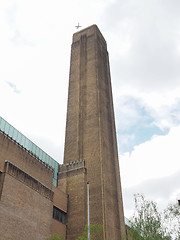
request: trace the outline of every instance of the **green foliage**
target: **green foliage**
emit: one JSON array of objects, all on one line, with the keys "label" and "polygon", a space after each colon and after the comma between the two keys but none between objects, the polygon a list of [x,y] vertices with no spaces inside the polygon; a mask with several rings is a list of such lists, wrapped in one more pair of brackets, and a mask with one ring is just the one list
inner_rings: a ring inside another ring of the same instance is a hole
[{"label": "green foliage", "polygon": [[[94,225],[90,225],[90,239],[93,240],[102,240],[102,234],[103,226],[101,225],[92,224]],[[76,239],[77,240],[88,240],[88,226],[85,226],[85,228],[83,234]],[[65,240],[65,238],[59,236],[52,235],[49,237],[45,239],[47,240]]]},{"label": "green foliage", "polygon": [[65,238],[63,237],[58,236],[54,235],[49,236],[51,237],[46,238],[46,240],[65,240]]},{"label": "green foliage", "polygon": [[174,240],[180,240],[180,207],[177,202],[176,204],[169,204],[167,208],[166,210],[165,208],[164,214],[165,212],[165,217],[166,223],[168,227],[170,233],[173,237]]},{"label": "green foliage", "polygon": [[155,202],[148,200],[145,199],[143,195],[137,194],[135,196],[135,212],[130,222],[131,222],[131,228],[129,232],[133,240],[137,239],[150,240],[169,240],[171,239],[170,235],[167,231],[167,229],[163,223],[163,216],[162,214],[158,212],[157,205]]},{"label": "green foliage", "polygon": [[[90,224],[90,239],[93,240],[102,240],[102,236],[103,226],[101,225],[92,224],[91,226]],[[76,239],[77,240],[88,240],[88,226],[85,226],[85,228],[83,234]]]}]

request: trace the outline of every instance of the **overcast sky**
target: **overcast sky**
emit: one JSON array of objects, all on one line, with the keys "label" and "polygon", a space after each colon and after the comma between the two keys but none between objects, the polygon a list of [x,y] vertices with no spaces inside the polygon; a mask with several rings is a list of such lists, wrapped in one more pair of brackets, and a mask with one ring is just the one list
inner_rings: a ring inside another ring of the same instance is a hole
[{"label": "overcast sky", "polygon": [[116,121],[121,176],[125,211],[127,218],[132,214],[134,193],[144,193],[147,198],[157,201],[160,207],[165,207],[169,201],[176,201],[180,191],[180,73],[180,0],[68,0],[64,1],[54,0],[0,0],[0,114],[7,121],[35,143],[56,160],[62,164],[64,141],[70,57],[70,52],[72,37],[78,22],[84,28],[94,24],[98,25],[107,42],[110,59],[111,73]]}]

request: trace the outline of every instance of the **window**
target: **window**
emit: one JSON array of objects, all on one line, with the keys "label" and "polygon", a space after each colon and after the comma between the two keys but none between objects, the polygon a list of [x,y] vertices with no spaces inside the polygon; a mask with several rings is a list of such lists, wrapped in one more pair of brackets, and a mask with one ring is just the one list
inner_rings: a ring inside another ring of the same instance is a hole
[{"label": "window", "polygon": [[57,208],[58,207],[53,206],[53,218],[63,223],[64,225],[66,222],[66,213]]}]

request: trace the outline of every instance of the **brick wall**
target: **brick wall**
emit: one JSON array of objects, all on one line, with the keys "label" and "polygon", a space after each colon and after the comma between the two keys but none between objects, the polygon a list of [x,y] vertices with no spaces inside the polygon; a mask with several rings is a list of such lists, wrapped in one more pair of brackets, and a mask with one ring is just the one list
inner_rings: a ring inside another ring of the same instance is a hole
[{"label": "brick wall", "polygon": [[0,131],[0,214],[0,240],[10,239],[17,240],[24,239],[28,240],[29,239],[43,240],[52,234],[56,234],[64,237],[66,233],[66,225],[52,218],[53,214],[53,205],[65,212],[67,212],[67,195],[60,189],[58,189],[52,185],[53,175],[53,170],[34,156],[24,148],[11,139]]},{"label": "brick wall", "polygon": [[66,184],[65,186],[66,190],[69,194],[68,193],[67,224],[67,239],[75,239],[76,237],[81,235],[87,222],[87,200],[86,196],[87,188],[86,189],[87,183],[87,174],[84,160],[79,160],[81,161],[77,161],[66,164],[60,166],[59,179],[59,183],[64,182],[65,179]]},{"label": "brick wall", "polygon": [[[68,197],[67,199],[67,194],[60,189],[57,188],[53,186],[52,190],[54,191],[53,201],[53,205],[64,212],[65,213],[67,213],[67,203]],[[52,224],[52,234],[60,236],[66,236],[66,222],[64,223],[62,223],[58,221],[55,219],[53,219]]]},{"label": "brick wall", "polygon": [[41,182],[50,188],[52,187],[53,175],[53,170],[41,161],[39,160],[24,148],[11,139],[6,135],[1,132],[0,133],[0,171],[3,173],[5,160],[7,160],[11,162]]},{"label": "brick wall", "polygon": [[34,239],[39,240],[44,240],[51,234],[52,228],[52,215],[53,201],[52,203],[53,191],[47,188],[35,179],[34,179],[21,170],[15,167],[12,169],[9,165],[5,172],[1,174],[1,179],[3,182],[0,200],[0,239],[3,240],[9,239],[18,240],[23,239],[30,240]]}]

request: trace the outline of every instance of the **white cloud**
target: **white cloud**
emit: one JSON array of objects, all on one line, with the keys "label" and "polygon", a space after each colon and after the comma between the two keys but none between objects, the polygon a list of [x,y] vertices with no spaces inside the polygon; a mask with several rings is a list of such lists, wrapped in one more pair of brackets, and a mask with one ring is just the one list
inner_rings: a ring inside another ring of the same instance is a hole
[{"label": "white cloud", "polygon": [[145,194],[146,197],[153,200],[157,202],[159,207],[162,209],[166,207],[169,202],[175,202],[179,193],[180,195],[179,181],[180,167],[179,162],[180,150],[179,146],[180,136],[180,125],[171,129],[168,134],[164,136],[154,136],[151,140],[141,144],[135,147],[131,154],[127,152],[119,156],[120,164],[121,180],[123,189],[123,193],[125,209],[125,214],[127,217],[131,217],[134,207],[133,194],[138,193]]},{"label": "white cloud", "polygon": [[[103,20],[104,20],[106,27],[106,31],[108,31],[107,38],[110,36],[110,42],[113,42],[109,46],[109,50],[111,54],[112,68],[112,75],[116,85],[125,86],[130,86],[145,92],[160,92],[169,90],[179,86],[179,81],[180,73],[179,66],[180,58],[178,49],[179,41],[179,31],[180,27],[179,22],[179,15],[177,9],[179,9],[179,3],[175,0],[170,3],[162,1],[132,1],[117,1],[107,10]],[[128,43],[128,50],[125,55],[121,49],[124,43]]]},{"label": "white cloud", "polygon": [[180,114],[179,110],[180,104],[180,88],[175,88],[175,89],[163,92],[162,93],[157,91],[147,92],[140,91],[139,88],[135,89],[128,87],[122,87],[117,88],[113,88],[114,96],[114,102],[116,114],[116,118],[117,130],[129,130],[133,126],[137,124],[143,124],[147,119],[152,119],[152,124],[156,126],[162,130],[169,129],[174,126],[177,126],[180,122]]},{"label": "white cloud", "polygon": [[153,179],[151,178],[140,183],[136,185],[129,187],[123,189],[123,193],[125,210],[125,215],[128,217],[132,216],[133,211],[134,207],[134,194],[138,193],[142,194],[146,196],[146,198],[150,199],[156,202],[157,203],[160,210],[164,210],[167,206],[169,203],[173,203],[177,202],[178,197],[180,193],[179,180],[180,170],[173,174],[160,178],[155,178]]},{"label": "white cloud", "polygon": [[123,183],[124,187],[127,187],[138,184],[142,181],[152,178],[158,178],[166,176],[175,173],[178,169],[180,170],[179,162],[180,150],[179,146],[180,136],[180,126],[171,128],[171,129],[167,135],[163,136],[154,136],[151,140],[134,147],[134,151],[130,154],[126,153],[124,155],[120,155],[121,174],[123,179]]}]

